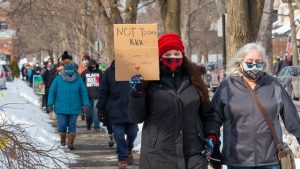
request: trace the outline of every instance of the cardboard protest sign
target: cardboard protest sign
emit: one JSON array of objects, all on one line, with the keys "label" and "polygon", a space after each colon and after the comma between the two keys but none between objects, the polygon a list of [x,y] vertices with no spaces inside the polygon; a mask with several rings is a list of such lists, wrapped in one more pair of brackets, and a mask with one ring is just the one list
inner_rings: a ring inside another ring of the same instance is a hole
[{"label": "cardboard protest sign", "polygon": [[115,53],[116,81],[126,81],[130,80],[133,75],[137,74],[141,74],[145,80],[159,80],[159,66],[158,47],[158,43],[157,24],[114,24],[114,45]]},{"label": "cardboard protest sign", "polygon": [[45,94],[45,85],[44,85],[42,76],[38,75],[34,75],[33,78],[33,85],[34,93],[39,94]]}]

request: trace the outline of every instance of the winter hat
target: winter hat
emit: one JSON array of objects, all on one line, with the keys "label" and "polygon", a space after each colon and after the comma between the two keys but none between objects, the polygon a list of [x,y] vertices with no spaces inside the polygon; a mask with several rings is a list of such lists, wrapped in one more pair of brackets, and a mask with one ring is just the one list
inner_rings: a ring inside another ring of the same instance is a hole
[{"label": "winter hat", "polygon": [[159,56],[161,59],[161,56],[165,53],[170,50],[176,50],[180,51],[184,56],[184,47],[180,37],[177,34],[173,33],[167,33],[169,34],[165,34],[159,37],[158,43],[159,49]]},{"label": "winter hat", "polygon": [[62,61],[68,59],[72,60],[72,56],[67,53],[69,52],[65,51],[64,51],[63,55],[61,57]]}]

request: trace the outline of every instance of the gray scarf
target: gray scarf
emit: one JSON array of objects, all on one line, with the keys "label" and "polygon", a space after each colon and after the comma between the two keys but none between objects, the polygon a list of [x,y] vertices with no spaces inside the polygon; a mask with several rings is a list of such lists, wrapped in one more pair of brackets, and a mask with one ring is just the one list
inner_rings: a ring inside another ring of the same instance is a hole
[{"label": "gray scarf", "polygon": [[77,78],[77,73],[73,72],[75,73],[71,76],[66,75],[64,70],[62,70],[61,73],[62,79],[68,82],[72,82],[76,80]]}]

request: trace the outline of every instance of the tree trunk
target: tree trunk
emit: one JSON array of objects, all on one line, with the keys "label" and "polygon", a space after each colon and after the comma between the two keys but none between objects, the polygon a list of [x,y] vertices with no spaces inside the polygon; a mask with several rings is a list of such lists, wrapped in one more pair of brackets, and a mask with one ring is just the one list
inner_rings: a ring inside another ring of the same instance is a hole
[{"label": "tree trunk", "polygon": [[[181,36],[185,49],[185,54],[187,57],[191,57],[191,42],[190,35],[191,21],[190,23],[191,18],[190,13],[191,15],[191,10],[190,1],[183,1],[181,12],[182,10],[182,13],[181,18],[182,16],[181,25]],[[187,4],[184,4],[185,3]]]},{"label": "tree trunk", "polygon": [[292,0],[288,0],[289,12],[289,16],[291,31],[291,35],[292,41],[291,39],[292,47],[292,61],[294,66],[298,64],[297,61],[298,63],[298,50],[297,46],[296,31],[296,26],[294,20],[294,7],[292,5]]},{"label": "tree trunk", "polygon": [[[122,19],[121,14],[118,8],[117,4],[117,0],[110,1],[110,7],[112,12],[110,18],[107,14],[101,0],[98,0],[97,2],[99,9],[99,17],[104,26],[104,31],[105,37],[103,38],[105,42],[104,48],[106,49],[105,55],[107,56],[110,62],[114,59],[114,47],[113,24],[120,24],[124,23]],[[136,23],[137,13],[137,7],[140,0],[127,0],[126,3],[126,9],[125,16],[126,20],[125,23]]]},{"label": "tree trunk", "polygon": [[83,5],[83,7],[81,11],[81,33],[79,37],[79,47],[80,49],[78,61],[79,61],[79,64],[81,64],[81,60],[83,59],[81,59],[86,53],[86,45],[87,33],[86,24],[87,20],[86,22],[87,12],[87,0],[84,0]]},{"label": "tree trunk", "polygon": [[272,27],[272,20],[273,6],[274,0],[265,0],[264,9],[265,12],[263,13],[260,26],[259,31],[257,38],[257,42],[261,44],[266,50],[266,55],[268,58],[268,67],[269,65],[267,72],[271,74],[273,74],[273,66],[272,59],[273,61],[272,44],[272,31],[271,33]]},{"label": "tree trunk", "polygon": [[261,3],[265,2],[262,0],[244,0],[240,1],[232,0],[226,0],[227,10],[227,14],[226,44],[227,54],[226,63],[230,63],[230,60],[236,53],[241,47],[248,43],[256,40],[262,13],[263,9]]},{"label": "tree trunk", "polygon": [[140,1],[141,0],[127,0],[126,2],[125,17],[125,23],[136,23],[137,17],[137,13],[138,5]]},{"label": "tree trunk", "polygon": [[208,48],[204,49],[203,54],[204,59],[204,63],[207,63],[208,61],[208,57],[209,51],[206,49]]},{"label": "tree trunk", "polygon": [[52,49],[48,49],[47,51],[51,59],[53,59],[54,50]]},{"label": "tree trunk", "polygon": [[179,34],[180,36],[180,18],[181,12],[180,8],[181,2],[180,0],[157,0],[163,22],[164,24],[165,33],[173,32]]},{"label": "tree trunk", "polygon": [[[266,0],[248,0],[249,10],[249,14],[248,18],[250,22],[250,42],[255,42],[257,38],[258,33],[260,28],[261,20],[264,8],[264,1]],[[271,31],[271,30],[272,29],[268,30]]]},{"label": "tree trunk", "polygon": [[110,20],[111,18],[113,22],[111,23],[118,24],[122,24],[124,23],[122,18],[121,15],[121,14],[118,8],[118,4],[117,0],[111,0],[109,1],[110,3],[111,12],[111,16]]},{"label": "tree trunk", "polygon": [[103,38],[105,42],[104,46],[105,50],[106,48],[105,55],[109,60],[111,62],[114,58],[114,50],[113,33],[113,24],[110,20],[110,19],[107,14],[101,0],[98,0],[97,3],[99,10],[98,12],[99,18],[102,23],[103,26],[104,24],[104,34],[105,36]]},{"label": "tree trunk", "polygon": [[221,16],[226,13],[226,9],[225,0],[215,0],[215,1],[219,15]]}]

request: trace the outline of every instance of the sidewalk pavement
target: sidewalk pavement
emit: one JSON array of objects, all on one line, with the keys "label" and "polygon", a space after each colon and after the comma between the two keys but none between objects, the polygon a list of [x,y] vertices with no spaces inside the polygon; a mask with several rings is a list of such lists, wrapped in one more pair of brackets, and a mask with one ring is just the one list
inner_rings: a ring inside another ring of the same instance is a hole
[{"label": "sidewalk pavement", "polygon": [[[112,165],[117,162],[116,149],[115,147],[111,148],[108,147],[108,134],[104,133],[95,132],[95,130],[91,130],[87,131],[85,122],[78,118],[77,125],[77,131],[76,138],[74,144],[75,149],[70,151],[67,148],[66,150],[78,156],[77,163],[71,164],[68,166],[72,169],[118,169],[118,167]],[[136,151],[134,154],[135,160],[133,165],[127,167],[127,169],[138,169],[138,165],[139,155]],[[53,121],[53,126],[57,128],[56,122],[57,121]]]}]

